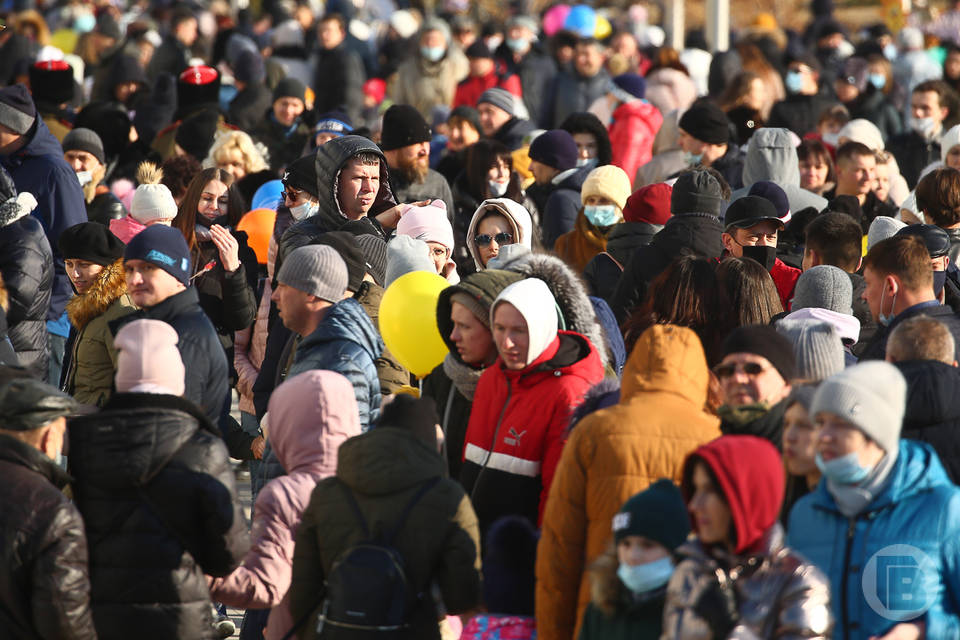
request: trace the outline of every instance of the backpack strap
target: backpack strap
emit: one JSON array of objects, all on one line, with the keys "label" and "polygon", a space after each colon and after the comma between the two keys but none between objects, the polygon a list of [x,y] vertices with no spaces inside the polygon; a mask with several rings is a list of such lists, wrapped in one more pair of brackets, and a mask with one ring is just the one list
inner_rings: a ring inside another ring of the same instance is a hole
[{"label": "backpack strap", "polygon": [[442,477],[436,476],[423,483],[415,494],[405,507],[392,531],[388,531],[385,541],[387,544],[392,545],[396,537],[402,529],[409,515],[413,508],[427,492],[437,484]]}]

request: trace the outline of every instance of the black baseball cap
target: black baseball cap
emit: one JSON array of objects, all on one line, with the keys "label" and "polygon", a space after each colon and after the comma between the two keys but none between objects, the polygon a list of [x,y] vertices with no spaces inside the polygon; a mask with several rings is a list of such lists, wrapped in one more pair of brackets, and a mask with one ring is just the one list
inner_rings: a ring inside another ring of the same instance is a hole
[{"label": "black baseball cap", "polygon": [[765,221],[776,222],[781,230],[785,225],[783,221],[777,214],[777,210],[772,202],[762,197],[749,195],[733,201],[726,211],[724,219],[724,227],[726,232],[733,228],[748,228]]}]

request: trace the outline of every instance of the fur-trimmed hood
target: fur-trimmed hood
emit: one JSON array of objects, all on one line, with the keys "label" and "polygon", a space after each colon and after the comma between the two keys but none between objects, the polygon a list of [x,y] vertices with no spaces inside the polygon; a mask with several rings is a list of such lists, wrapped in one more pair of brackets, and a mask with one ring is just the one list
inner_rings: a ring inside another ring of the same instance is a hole
[{"label": "fur-trimmed hood", "polygon": [[101,271],[89,289],[83,294],[74,296],[67,304],[66,309],[70,322],[77,330],[81,330],[92,320],[102,314],[119,298],[127,293],[127,289],[122,259],[118,259]]}]

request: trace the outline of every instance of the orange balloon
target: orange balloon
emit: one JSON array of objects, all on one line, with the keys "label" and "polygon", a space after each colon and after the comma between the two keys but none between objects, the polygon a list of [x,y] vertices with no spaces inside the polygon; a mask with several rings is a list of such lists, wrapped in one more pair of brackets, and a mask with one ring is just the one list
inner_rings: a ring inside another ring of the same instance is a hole
[{"label": "orange balloon", "polygon": [[269,242],[272,235],[276,218],[276,211],[265,208],[253,210],[245,214],[237,225],[237,230],[246,232],[248,236],[248,243],[256,255],[259,264],[267,264]]}]

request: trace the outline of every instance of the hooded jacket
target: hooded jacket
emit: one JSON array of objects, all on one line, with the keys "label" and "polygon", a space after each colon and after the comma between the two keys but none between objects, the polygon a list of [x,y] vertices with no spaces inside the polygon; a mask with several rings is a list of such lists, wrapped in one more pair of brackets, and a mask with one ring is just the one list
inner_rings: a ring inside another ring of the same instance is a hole
[{"label": "hooded jacket", "polygon": [[960,482],[960,431],[960,397],[955,391],[960,385],[960,370],[944,363],[935,361],[907,361],[895,363],[907,382],[907,401],[901,437],[928,443],[933,447],[954,484]]},{"label": "hooded jacket", "polygon": [[478,224],[492,210],[506,218],[511,228],[514,238],[514,243],[520,244],[528,248],[532,248],[533,231],[531,218],[529,212],[520,204],[509,198],[494,198],[483,201],[474,212],[467,229],[464,241],[478,271],[482,270],[486,267],[482,264],[480,254],[475,242]]},{"label": "hooded jacket", "polygon": [[591,295],[601,298],[609,303],[626,264],[637,249],[650,243],[655,234],[662,230],[663,226],[642,221],[630,222],[625,221],[614,226],[606,237],[605,251],[592,258],[584,269],[583,275]]},{"label": "hooded jacket", "polygon": [[4,487],[0,499],[0,606],[0,627],[7,638],[54,638],[66,640],[95,640],[97,636],[91,616],[87,542],[84,523],[76,507],[61,491],[71,479],[46,455],[15,438],[0,433],[0,481]]},{"label": "hooded jacket", "polygon": [[[343,492],[344,486],[353,494],[373,535],[396,525],[402,511],[423,483],[444,473],[444,462],[435,450],[431,450],[410,431],[394,427],[380,427],[348,440],[339,449],[336,477],[320,481],[314,490],[297,532],[290,595],[291,612],[297,621],[315,611],[303,628],[316,629],[315,617],[324,585],[324,581],[337,557],[346,549],[365,540],[360,525]],[[430,582],[436,581],[447,612],[454,615],[466,612],[478,604],[480,597],[480,545],[476,516],[462,487],[452,479],[441,479],[415,505],[395,539],[395,547],[404,560],[407,579],[412,589],[429,593]],[[436,609],[428,594],[411,615],[411,629],[406,633],[387,634],[398,640],[439,640],[440,636]]]},{"label": "hooded jacket", "polygon": [[654,139],[663,123],[663,117],[657,107],[645,100],[637,99],[620,105],[613,111],[613,121],[609,127],[609,135],[613,153],[611,164],[618,166],[632,179],[639,168],[651,160]]},{"label": "hooded jacket", "polygon": [[586,416],[571,431],[557,468],[546,507],[537,557],[537,604],[538,637],[548,640],[574,637],[591,595],[587,567],[606,550],[611,537],[610,522],[626,500],[662,477],[680,481],[684,460],[691,451],[720,435],[718,419],[705,411],[710,375],[701,344],[692,329],[656,324],[640,337],[625,367],[619,404]]},{"label": "hooded jacket", "polygon": [[67,305],[68,316],[76,332],[73,338],[69,369],[64,380],[64,390],[82,404],[103,406],[109,398],[113,388],[113,378],[116,370],[118,353],[113,344],[113,339],[108,323],[137,310],[127,291],[122,260],[118,260],[104,268],[86,292],[71,299]]},{"label": "hooded jacket", "polygon": [[790,212],[797,212],[810,206],[821,212],[829,204],[826,199],[800,187],[799,160],[788,129],[762,128],[756,131],[750,139],[743,170],[743,188],[734,192],[731,197],[731,201],[747,195],[750,186],[759,181],[772,181],[782,188],[788,197]]},{"label": "hooded jacket", "polygon": [[38,117],[33,128],[24,136],[27,140],[25,146],[9,155],[0,156],[0,165],[8,171],[15,184],[17,193],[26,192],[33,194],[38,203],[32,214],[42,225],[53,255],[53,283],[46,320],[56,321],[61,318],[67,301],[73,293],[57,244],[60,233],[71,226],[87,221],[86,208],[84,197],[75,173],[64,160],[61,145]]},{"label": "hooded jacket", "polygon": [[[900,440],[898,456],[885,486],[861,514],[850,520],[841,514],[823,480],[812,493],[800,499],[790,514],[788,544],[804,555],[828,576],[833,610],[837,625],[834,639],[844,640],[885,634],[894,624],[867,601],[869,597],[884,608],[886,603],[928,606],[921,619],[926,623],[926,638],[947,638],[960,636],[960,606],[955,595],[960,592],[960,489],[951,483],[935,452],[928,444]],[[860,572],[868,576],[871,561],[885,546],[904,543],[924,555],[910,558],[905,569],[896,575],[896,583],[874,562],[872,574],[877,580],[872,593],[866,596]],[[917,563],[922,561],[919,580]]]},{"label": "hooded jacket", "polygon": [[278,460],[288,471],[287,475],[271,480],[258,494],[254,508],[251,547],[240,567],[226,577],[214,580],[210,594],[217,602],[241,608],[272,608],[263,636],[268,640],[279,640],[295,623],[290,613],[288,589],[290,585],[296,532],[317,481],[335,475],[338,449],[347,439],[360,434],[357,409],[350,384],[342,375],[328,371],[311,371],[292,378],[276,389],[272,397],[269,437]]},{"label": "hooded jacket", "polygon": [[557,238],[573,229],[579,212],[582,207],[581,190],[584,182],[593,168],[587,167],[572,170],[568,175],[560,174],[555,178],[555,185],[547,199],[540,217],[542,228],[542,239],[545,248],[552,249]]},{"label": "hooded jacket", "polygon": [[688,504],[692,496],[691,478],[694,464],[705,464],[714,476],[718,489],[729,508],[734,532],[731,550],[723,545],[706,545],[694,537],[677,549],[677,566],[668,584],[662,638],[693,640],[717,637],[717,632],[701,613],[705,592],[717,591],[720,575],[734,591],[738,618],[726,637],[743,638],[831,638],[830,591],[826,577],[799,554],[784,545],[784,532],[777,520],[784,493],[784,476],[781,458],[769,443],[751,435],[721,438],[700,447],[689,456],[684,466],[684,494]]},{"label": "hooded jacket", "polygon": [[100,638],[195,639],[214,637],[209,593],[204,575],[221,576],[231,573],[249,548],[247,530],[226,448],[214,427],[193,403],[176,396],[133,393],[116,393],[101,412],[69,421],[71,469],[76,479],[74,486],[77,506],[83,516],[89,541],[94,623]]}]

